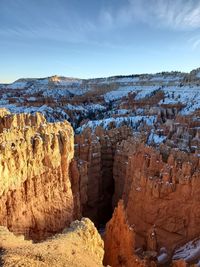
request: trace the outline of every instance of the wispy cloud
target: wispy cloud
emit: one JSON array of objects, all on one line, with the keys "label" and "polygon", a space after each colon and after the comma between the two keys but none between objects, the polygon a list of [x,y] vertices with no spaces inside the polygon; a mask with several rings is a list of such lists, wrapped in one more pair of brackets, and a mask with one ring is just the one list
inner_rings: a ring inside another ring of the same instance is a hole
[{"label": "wispy cloud", "polygon": [[196,50],[200,48],[200,35],[195,35],[197,36],[194,36],[188,40],[188,42],[189,48],[190,46],[192,50]]},{"label": "wispy cloud", "polygon": [[117,10],[113,11],[105,11],[101,13],[101,20],[103,15],[105,20],[109,20],[109,24],[116,25],[125,25],[133,23],[143,23],[148,24],[154,27],[164,27],[177,30],[188,30],[200,28],[200,0],[137,0],[127,0],[127,4],[123,6]]},{"label": "wispy cloud", "polygon": [[[69,7],[69,1],[63,0],[52,1],[51,5],[49,5],[49,0],[36,0],[32,1],[24,0],[0,0],[0,38],[4,38],[15,37],[19,39],[38,39],[53,40],[74,43],[103,43],[109,45],[110,42],[109,37],[109,31],[120,32],[123,36],[123,28],[140,24],[149,25],[154,28],[160,28],[171,29],[180,31],[184,30],[186,31],[200,28],[200,0],[124,0],[119,4],[114,6],[114,1],[107,1],[105,5],[98,7],[94,10],[94,6],[86,16],[81,10],[77,11],[75,7]],[[193,48],[199,46],[199,39],[193,41]],[[90,0],[85,1],[90,9]],[[111,45],[114,43],[112,38]],[[91,15],[95,12],[95,16]]]}]

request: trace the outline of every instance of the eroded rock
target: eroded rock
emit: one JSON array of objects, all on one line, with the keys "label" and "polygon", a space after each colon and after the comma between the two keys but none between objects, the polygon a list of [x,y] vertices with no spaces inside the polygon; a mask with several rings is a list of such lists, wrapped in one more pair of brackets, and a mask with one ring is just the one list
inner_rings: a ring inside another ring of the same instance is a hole
[{"label": "eroded rock", "polygon": [[[72,183],[73,177],[70,177],[71,162],[74,156],[74,145],[73,130],[68,122],[51,123],[47,123],[44,117],[40,114],[33,115],[25,114],[19,114],[17,115],[8,115],[1,118],[0,149],[0,224],[5,226],[15,233],[23,234],[27,237],[36,239],[40,239],[59,231],[68,225],[74,219],[74,210],[75,202],[72,191]],[[80,212],[76,210],[77,214]],[[76,203],[76,209],[78,208]]]}]

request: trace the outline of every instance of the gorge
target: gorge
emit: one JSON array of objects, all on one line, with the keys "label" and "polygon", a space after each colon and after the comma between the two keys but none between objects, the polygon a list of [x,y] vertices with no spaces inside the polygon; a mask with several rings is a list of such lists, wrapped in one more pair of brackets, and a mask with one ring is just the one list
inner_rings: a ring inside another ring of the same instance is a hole
[{"label": "gorge", "polygon": [[[186,73],[172,72],[82,80],[55,76],[41,79],[21,79],[11,84],[0,84],[0,174],[0,241],[1,255],[0,266],[49,266],[49,262],[54,261],[54,266],[153,266],[199,266],[200,262],[200,141],[200,69]],[[59,261],[59,256],[66,250],[65,254]],[[57,255],[52,256],[55,247]]]}]

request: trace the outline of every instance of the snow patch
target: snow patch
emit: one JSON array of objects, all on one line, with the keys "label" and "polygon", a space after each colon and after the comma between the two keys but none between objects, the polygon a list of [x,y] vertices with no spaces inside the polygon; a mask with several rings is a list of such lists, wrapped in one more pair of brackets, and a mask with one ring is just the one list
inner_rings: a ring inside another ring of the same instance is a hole
[{"label": "snow patch", "polygon": [[188,263],[196,261],[196,262],[200,262],[200,239],[196,239],[194,240],[189,242],[183,246],[176,250],[173,256],[173,260],[176,260],[183,259]]},{"label": "snow patch", "polygon": [[131,117],[125,117],[109,118],[102,120],[97,120],[89,121],[80,127],[76,129],[77,134],[78,133],[82,133],[84,129],[88,128],[88,127],[94,131],[96,127],[100,126],[105,129],[108,130],[110,126],[111,123],[113,123],[115,127],[119,127],[123,125],[127,125],[134,129],[140,126],[141,123],[145,123],[149,126],[153,126],[154,122],[155,122],[156,118],[155,116],[135,116]]},{"label": "snow patch", "polygon": [[168,137],[160,135],[159,135],[155,133],[152,131],[151,131],[150,135],[149,135],[147,143],[149,144],[149,145],[153,143],[155,144],[159,144],[163,143],[166,139]]}]

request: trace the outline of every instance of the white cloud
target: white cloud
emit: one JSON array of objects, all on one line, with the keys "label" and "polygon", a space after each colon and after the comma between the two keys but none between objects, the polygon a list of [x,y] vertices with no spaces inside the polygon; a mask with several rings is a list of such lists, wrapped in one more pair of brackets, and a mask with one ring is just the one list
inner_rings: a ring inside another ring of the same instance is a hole
[{"label": "white cloud", "polygon": [[200,0],[127,0],[127,4],[123,6],[117,10],[109,11],[104,11],[107,18],[111,21],[113,26],[125,25],[130,24],[136,22],[141,22],[150,25],[154,27],[165,27],[177,30],[187,30],[200,28]]},{"label": "white cloud", "polygon": [[[46,4],[48,0],[42,0],[43,5],[38,5],[39,0],[33,2],[30,9],[28,4],[22,0],[12,1],[18,6],[17,10],[12,4],[8,9],[7,5],[0,3],[0,16],[2,12],[1,21],[0,34],[1,38],[12,36],[23,39],[24,38],[50,39],[74,43],[100,42],[103,42],[103,37],[106,36],[105,43],[110,38],[108,34],[110,30],[122,31],[123,35],[123,28],[142,23],[149,25],[155,28],[167,28],[177,30],[191,30],[200,28],[200,0],[123,0],[124,4],[116,6],[107,4],[100,10],[95,10],[96,16],[87,16],[73,9],[68,11],[67,5],[62,4],[67,1],[62,0],[56,1],[53,6],[46,10]],[[200,45],[197,39],[193,43],[194,48]],[[37,14],[36,19],[34,14]],[[6,0],[1,0],[5,2]]]}]

